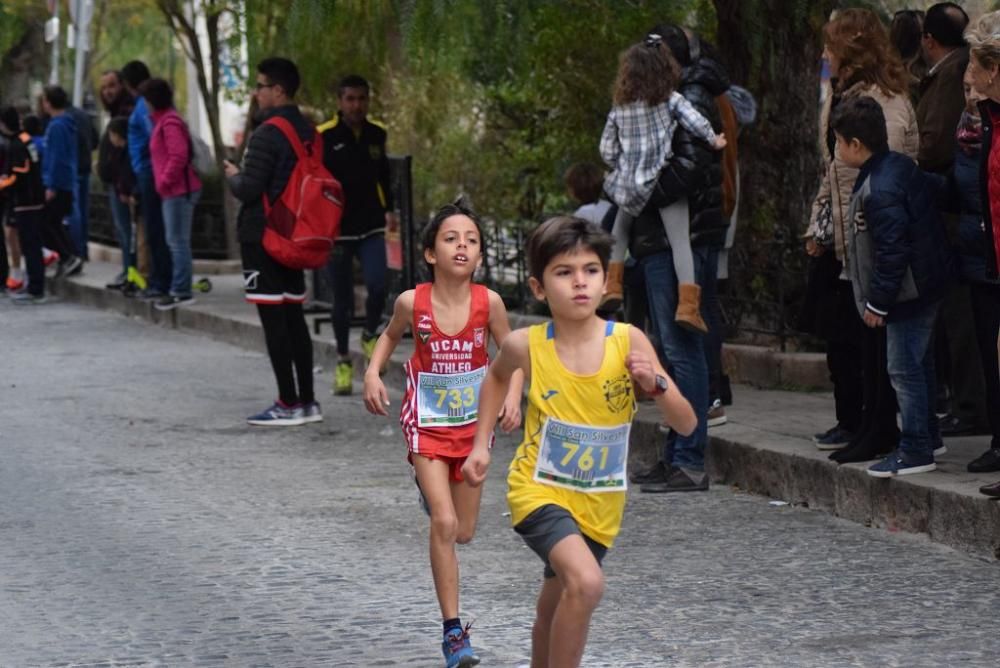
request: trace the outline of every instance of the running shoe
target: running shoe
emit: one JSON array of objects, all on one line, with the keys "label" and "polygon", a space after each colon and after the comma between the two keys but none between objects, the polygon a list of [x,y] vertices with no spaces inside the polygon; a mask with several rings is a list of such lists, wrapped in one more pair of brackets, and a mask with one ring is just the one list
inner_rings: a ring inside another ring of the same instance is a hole
[{"label": "running shoe", "polygon": [[43,247],[43,266],[48,267],[55,263],[59,261],[60,258],[59,253]]},{"label": "running shoe", "polygon": [[193,296],[180,297],[167,295],[162,297],[154,303],[154,308],[161,311],[167,311],[175,309],[181,306],[193,305],[196,301]]},{"label": "running shoe", "polygon": [[275,402],[272,406],[262,412],[247,418],[247,422],[252,425],[263,426],[295,426],[303,424],[305,421],[303,409],[301,405],[289,406],[284,406],[279,402]]},{"label": "running shoe", "polygon": [[361,335],[361,347],[366,361],[370,361],[374,351],[378,338],[376,335],[363,331]]},{"label": "running shoe", "polygon": [[6,283],[6,288],[12,292],[21,290],[24,286],[24,281],[11,276],[7,278]]},{"label": "running shoe", "polygon": [[314,401],[304,405],[302,409],[305,423],[323,422],[323,418],[319,402]]},{"label": "running shoe", "polygon": [[344,360],[337,363],[334,380],[333,394],[340,396],[348,396],[352,394],[353,388],[352,384],[353,378],[353,367],[351,361]]},{"label": "running shoe", "polygon": [[33,295],[25,291],[23,291],[11,295],[11,300],[14,304],[23,306],[40,305],[47,302],[47,298],[43,295]]},{"label": "running shoe", "polygon": [[446,668],[454,668],[479,665],[480,659],[472,650],[468,632],[472,624],[468,624],[465,628],[452,628],[445,632],[442,644],[442,648],[446,663]]}]

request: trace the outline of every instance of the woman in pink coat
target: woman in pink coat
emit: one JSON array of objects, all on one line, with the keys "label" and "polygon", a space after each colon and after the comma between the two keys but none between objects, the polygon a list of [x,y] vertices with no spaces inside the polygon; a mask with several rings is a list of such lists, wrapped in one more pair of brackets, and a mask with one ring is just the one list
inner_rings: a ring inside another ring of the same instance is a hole
[{"label": "woman in pink coat", "polygon": [[173,93],[169,84],[162,79],[150,79],[141,86],[140,91],[150,108],[153,129],[150,138],[150,153],[156,190],[162,201],[162,210],[167,244],[171,253],[172,275],[169,293],[154,305],[158,310],[167,310],[195,302],[192,293],[192,264],[191,235],[194,210],[201,193],[202,184],[192,165],[192,144],[188,127],[173,105]]}]

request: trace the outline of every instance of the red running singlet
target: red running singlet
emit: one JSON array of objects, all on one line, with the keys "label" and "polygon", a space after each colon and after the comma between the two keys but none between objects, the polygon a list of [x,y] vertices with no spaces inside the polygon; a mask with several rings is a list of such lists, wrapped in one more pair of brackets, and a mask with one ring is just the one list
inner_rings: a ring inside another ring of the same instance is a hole
[{"label": "red running singlet", "polygon": [[455,335],[447,335],[439,330],[434,319],[431,298],[431,282],[415,286],[412,329],[415,345],[414,353],[405,366],[407,380],[400,421],[409,452],[430,456],[464,458],[470,454],[476,427],[479,389],[489,363],[488,346],[490,309],[488,288],[472,283],[469,317],[463,329]]}]

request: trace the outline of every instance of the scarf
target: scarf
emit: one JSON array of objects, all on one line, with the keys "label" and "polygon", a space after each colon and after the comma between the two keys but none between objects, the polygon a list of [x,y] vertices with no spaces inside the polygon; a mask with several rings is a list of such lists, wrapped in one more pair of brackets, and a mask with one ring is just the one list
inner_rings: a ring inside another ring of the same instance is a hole
[{"label": "scarf", "polygon": [[965,110],[962,114],[956,135],[960,150],[967,155],[970,156],[977,154],[981,149],[982,143],[982,126],[980,117]]}]

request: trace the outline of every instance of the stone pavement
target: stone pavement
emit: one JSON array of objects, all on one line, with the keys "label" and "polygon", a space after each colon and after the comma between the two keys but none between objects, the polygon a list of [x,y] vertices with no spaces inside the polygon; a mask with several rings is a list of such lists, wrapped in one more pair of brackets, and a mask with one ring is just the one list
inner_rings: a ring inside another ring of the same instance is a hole
[{"label": "stone pavement", "polygon": [[[427,521],[419,509],[396,422],[367,415],[356,397],[323,397],[325,423],[289,429],[251,428],[242,419],[271,400],[270,364],[261,353],[65,302],[24,309],[0,298],[2,464],[0,486],[0,666],[440,666],[438,613],[426,559]],[[1000,583],[994,565],[917,536],[882,531],[717,485],[709,493],[673,496],[631,494],[622,533],[606,562],[607,592],[595,618],[584,665],[616,667],[993,667],[1000,649],[996,620]],[[533,602],[542,565],[509,527],[501,482],[516,439],[503,436],[496,447],[476,540],[461,549],[463,618],[475,621],[473,637],[486,666],[519,666],[527,659]]]},{"label": "stone pavement", "polygon": [[[742,384],[735,389],[735,405],[727,408],[728,424],[711,430],[712,443],[708,452],[708,469],[716,483],[729,483],[747,491],[834,514],[867,525],[898,531],[925,533],[938,542],[989,559],[1000,559],[1000,505],[980,495],[977,488],[1000,477],[996,474],[968,474],[964,465],[990,446],[987,436],[948,439],[949,453],[938,459],[939,471],[893,480],[875,480],[865,473],[866,464],[835,465],[813,446],[810,436],[833,425],[833,398],[827,393],[763,391]],[[197,296],[198,304],[165,314],[140,301],[124,299],[119,293],[103,290],[103,285],[117,272],[119,265],[91,262],[82,276],[54,286],[65,299],[143,318],[162,325],[192,331],[255,350],[263,350],[263,340],[255,309],[243,301],[241,277],[233,274],[212,276],[213,292]],[[652,406],[642,406],[635,426],[630,466],[644,466],[655,460],[662,438],[656,431],[656,413]],[[326,369],[319,382],[329,384],[336,357],[329,325],[314,340],[317,364]],[[402,365],[411,352],[411,344],[405,339],[391,360],[386,385],[403,386]],[[364,360],[356,359],[356,374],[360,380]],[[361,350],[355,341],[353,351]]]}]

